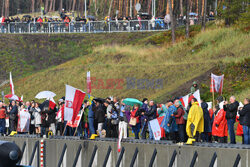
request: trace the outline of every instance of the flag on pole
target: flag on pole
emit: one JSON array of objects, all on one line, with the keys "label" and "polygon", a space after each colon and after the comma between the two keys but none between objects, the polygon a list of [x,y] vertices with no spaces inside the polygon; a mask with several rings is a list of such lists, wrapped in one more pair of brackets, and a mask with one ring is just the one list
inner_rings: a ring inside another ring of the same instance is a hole
[{"label": "flag on pole", "polygon": [[210,92],[217,92],[222,93],[223,86],[224,74],[220,76],[214,75],[212,72],[211,75],[211,81],[210,88]]},{"label": "flag on pole", "polygon": [[13,80],[12,79],[12,75],[10,71],[10,84],[11,94],[14,95],[15,95],[14,88]]},{"label": "flag on pole", "polygon": [[90,75],[90,71],[88,71],[87,74],[87,93],[90,94],[91,94],[91,82]]},{"label": "flag on pole", "polygon": [[189,94],[187,95],[182,97],[180,100],[184,108],[185,107],[187,110],[189,99]]},{"label": "flag on pole", "polygon": [[201,104],[200,93],[199,88],[198,90],[194,92],[194,93],[189,96],[188,104],[190,102],[192,102],[190,101],[194,98],[196,98],[199,104]]},{"label": "flag on pole", "polygon": [[65,105],[64,114],[64,120],[66,121],[70,121],[74,122],[79,112],[83,102],[86,93],[80,90],[68,85],[66,85]]},{"label": "flag on pole", "polygon": [[56,118],[62,120],[64,120],[64,111],[65,105],[64,103],[62,107],[61,107],[57,113],[57,114]]}]

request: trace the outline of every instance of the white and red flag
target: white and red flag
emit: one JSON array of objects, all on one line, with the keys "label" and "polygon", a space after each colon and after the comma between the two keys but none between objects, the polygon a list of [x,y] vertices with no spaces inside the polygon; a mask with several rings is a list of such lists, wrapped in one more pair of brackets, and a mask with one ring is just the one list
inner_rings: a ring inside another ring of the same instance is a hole
[{"label": "white and red flag", "polygon": [[68,85],[66,85],[65,105],[64,114],[64,120],[66,121],[70,121],[74,122],[79,112],[83,102],[86,93],[80,90]]},{"label": "white and red flag", "polygon": [[180,100],[183,106],[183,107],[187,108],[188,106],[189,99],[189,95],[185,95],[187,96],[183,96]]},{"label": "white and red flag", "polygon": [[222,94],[223,85],[224,75],[224,74],[220,76],[214,75],[212,72],[211,75],[211,79],[210,92],[218,92]]},{"label": "white and red flag", "polygon": [[90,71],[88,71],[87,74],[87,93],[90,94],[91,94],[91,84]]},{"label": "white and red flag", "polygon": [[194,92],[194,93],[189,96],[188,104],[193,98],[196,98],[199,104],[201,104],[200,93],[199,88],[198,90]]},{"label": "white and red flag", "polygon": [[12,75],[10,71],[10,84],[11,94],[14,95],[15,95],[14,88],[13,80],[12,79]]}]

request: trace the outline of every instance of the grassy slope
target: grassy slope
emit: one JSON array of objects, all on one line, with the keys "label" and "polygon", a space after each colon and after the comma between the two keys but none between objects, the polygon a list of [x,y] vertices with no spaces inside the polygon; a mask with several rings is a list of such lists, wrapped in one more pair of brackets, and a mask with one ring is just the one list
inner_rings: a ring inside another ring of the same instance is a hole
[{"label": "grassy slope", "polygon": [[156,33],[135,33],[131,34],[127,33],[122,33],[118,34],[55,34],[57,35],[39,34],[32,35],[26,34],[22,35],[8,34],[0,34],[0,65],[1,69],[0,74],[0,82],[8,78],[8,72],[12,70],[14,77],[19,77],[35,72],[53,66],[60,64],[77,57],[86,55],[92,52],[92,48],[104,44],[108,44],[110,45],[114,43],[121,45],[131,43],[136,43],[140,39],[144,38],[145,36],[149,36]]},{"label": "grassy slope", "polygon": [[[222,28],[211,26],[207,31],[198,34],[188,40],[182,40],[181,35],[178,43],[173,46],[161,39],[168,39],[170,35],[169,32],[164,32],[139,40],[129,45],[119,45],[114,42],[106,43],[100,46],[95,47],[89,54],[74,59],[62,64],[27,76],[21,79],[15,80],[16,91],[18,95],[24,94],[25,99],[33,99],[37,92],[44,90],[50,90],[56,93],[58,98],[64,95],[65,84],[69,84],[84,90],[86,90],[86,71],[91,70],[91,76],[100,79],[124,79],[123,89],[93,89],[91,93],[95,96],[107,97],[105,96],[114,95],[120,97],[133,97],[141,99],[145,96],[158,101],[164,101],[171,96],[171,92],[177,89],[177,96],[182,95],[188,92],[190,85],[184,84],[195,78],[202,82],[201,84],[203,95],[208,101],[212,98],[208,94],[209,76],[210,70],[219,73],[227,72],[225,86],[226,93],[233,91],[242,96],[249,96],[249,89],[246,95],[243,88],[237,88],[232,90],[228,89],[231,85],[227,85],[227,77],[231,84],[236,76],[242,76],[241,74],[235,74],[231,71],[226,71],[227,68],[238,68],[245,64],[249,67],[249,53],[250,39],[249,33],[244,33],[239,30],[231,28]],[[126,82],[126,77],[134,77],[138,79],[155,79],[159,78],[163,79],[163,89],[127,89]],[[246,72],[243,77],[238,80],[244,85],[249,85],[249,73]],[[177,32],[181,34],[182,29]],[[8,87],[4,89],[8,92]]]}]

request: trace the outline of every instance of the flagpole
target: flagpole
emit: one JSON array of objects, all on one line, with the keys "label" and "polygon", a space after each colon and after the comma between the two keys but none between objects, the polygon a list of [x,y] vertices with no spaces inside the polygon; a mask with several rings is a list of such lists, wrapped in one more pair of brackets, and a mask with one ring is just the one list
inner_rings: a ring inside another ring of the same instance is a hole
[{"label": "flagpole", "polygon": [[215,106],[214,102],[215,104],[214,93],[214,84],[213,79],[211,74],[212,89],[213,103],[212,107],[213,105],[213,110]]},{"label": "flagpole", "polygon": [[67,124],[66,125],[64,128],[62,135],[64,135],[64,134],[66,130]]}]

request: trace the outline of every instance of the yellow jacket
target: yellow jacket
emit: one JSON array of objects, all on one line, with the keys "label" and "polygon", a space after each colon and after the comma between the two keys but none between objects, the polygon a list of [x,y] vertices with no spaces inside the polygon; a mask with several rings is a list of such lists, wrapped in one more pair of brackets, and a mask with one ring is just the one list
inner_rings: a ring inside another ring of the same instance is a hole
[{"label": "yellow jacket", "polygon": [[[204,131],[204,122],[203,111],[201,107],[199,106],[198,102],[193,102],[188,114],[186,129],[187,135],[190,137],[194,137],[196,133],[197,130],[200,134],[201,133]],[[191,134],[191,124],[194,124],[195,128],[194,129],[193,134]]]}]

